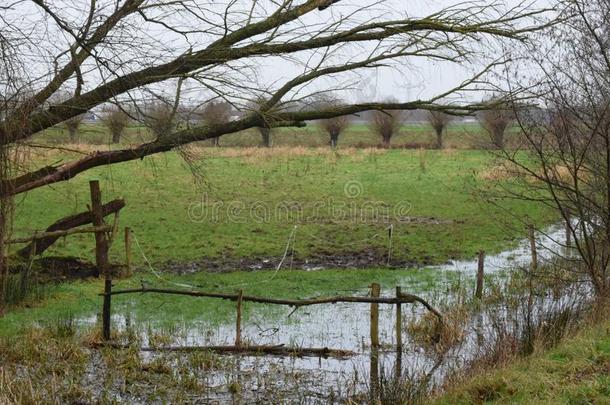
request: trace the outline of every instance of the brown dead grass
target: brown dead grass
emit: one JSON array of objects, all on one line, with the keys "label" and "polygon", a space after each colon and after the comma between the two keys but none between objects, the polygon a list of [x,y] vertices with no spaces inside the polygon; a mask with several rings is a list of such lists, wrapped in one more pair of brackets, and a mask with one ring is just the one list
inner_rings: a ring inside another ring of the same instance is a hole
[{"label": "brown dead grass", "polygon": [[411,322],[407,326],[407,331],[415,343],[427,351],[436,353],[443,354],[458,344],[464,339],[465,333],[465,327],[470,315],[466,306],[462,304],[458,304],[441,311],[443,314],[443,320],[441,323],[433,313],[427,313],[423,316]]},{"label": "brown dead grass", "polygon": [[478,177],[483,180],[491,181],[506,180],[514,178],[518,176],[523,175],[523,172],[513,165],[509,165],[508,163],[500,163],[502,164],[497,164],[479,172]]},{"label": "brown dead grass", "polygon": [[369,148],[363,149],[350,147],[333,150],[327,147],[315,147],[315,148],[299,146],[283,146],[281,147],[266,148],[254,147],[218,148],[192,147],[196,151],[204,157],[213,158],[221,157],[226,158],[239,158],[248,163],[256,163],[277,158],[285,158],[289,159],[301,157],[322,157],[332,162],[342,158],[348,157],[354,161],[361,161],[368,156],[385,154],[388,150],[373,148]]}]

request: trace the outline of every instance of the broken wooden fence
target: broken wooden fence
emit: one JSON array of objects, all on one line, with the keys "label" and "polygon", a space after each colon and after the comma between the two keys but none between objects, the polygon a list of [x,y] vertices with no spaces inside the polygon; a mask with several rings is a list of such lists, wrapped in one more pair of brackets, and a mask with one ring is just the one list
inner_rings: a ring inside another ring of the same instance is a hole
[{"label": "broken wooden fence", "polygon": [[[19,255],[31,261],[35,255],[40,255],[59,238],[76,234],[91,233],[95,234],[96,246],[96,266],[100,275],[105,278],[105,292],[111,292],[111,281],[110,268],[108,260],[108,252],[111,240],[118,228],[118,213],[125,205],[124,199],[116,199],[103,205],[99,181],[90,181],[91,205],[90,210],[60,219],[48,227],[45,232],[38,232],[28,237],[9,239],[4,242],[8,244],[30,243],[27,246],[18,251]],[[103,313],[104,325],[109,325],[110,317],[110,296],[105,296]],[[130,251],[129,229],[126,227],[126,244],[127,266],[129,271],[131,266]],[[115,220],[113,225],[106,225],[103,217],[115,213]],[[105,339],[110,339],[110,329],[105,327],[102,333]],[[93,227],[77,228],[91,223]]]},{"label": "broken wooden fence", "polygon": [[[355,354],[345,350],[337,350],[326,348],[303,348],[276,346],[244,345],[242,341],[242,302],[288,306],[296,309],[307,306],[342,303],[370,303],[370,329],[371,347],[376,350],[379,346],[379,304],[397,305],[395,328],[397,347],[400,351],[402,344],[402,332],[401,305],[419,303],[432,313],[442,322],[442,315],[425,300],[415,295],[402,293],[400,287],[396,287],[396,295],[392,297],[380,297],[380,284],[374,283],[371,286],[371,296],[339,296],[304,299],[283,299],[244,295],[242,290],[233,294],[159,288],[143,287],[111,291],[112,285],[101,294],[104,298],[104,315],[108,314],[106,305],[110,306],[110,298],[115,295],[142,293],[155,293],[227,300],[236,302],[236,325],[235,344],[231,346],[181,347],[142,348],[146,351],[155,350],[187,351],[202,350],[207,350],[219,353],[257,353],[281,355],[318,356],[327,356],[342,357]],[[102,316],[104,340],[108,340],[106,333],[110,331],[110,320],[109,316]],[[116,347],[124,347],[106,342],[105,345]]]}]

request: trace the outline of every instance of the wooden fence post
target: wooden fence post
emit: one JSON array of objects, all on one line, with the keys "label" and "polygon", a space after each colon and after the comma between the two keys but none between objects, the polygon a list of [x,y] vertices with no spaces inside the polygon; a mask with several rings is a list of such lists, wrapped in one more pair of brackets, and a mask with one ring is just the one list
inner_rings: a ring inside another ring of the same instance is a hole
[{"label": "wooden fence post", "polygon": [[236,315],[236,331],[235,346],[237,347],[241,347],[241,326],[242,306],[243,294],[243,290],[239,290],[237,301],[236,310],[237,314]]},{"label": "wooden fence post", "polygon": [[481,250],[478,254],[478,265],[476,281],[475,298],[480,300],[482,299],[484,279],[484,268],[485,252]]},{"label": "wooden fence post", "polygon": [[[370,395],[371,393],[370,403],[378,403],[380,389],[379,366],[379,303],[371,303],[370,316],[371,351],[370,356]],[[372,283],[371,288],[371,298],[380,298],[380,285],[377,283]]]},{"label": "wooden fence post", "polygon": [[[99,274],[104,276],[105,281],[104,286],[104,293],[102,317],[103,328],[102,333],[103,340],[110,340],[110,322],[111,300],[112,281],[110,277],[108,263],[108,243],[105,231],[100,231],[95,233],[96,247],[96,264]],[[90,181],[91,203],[91,208],[93,216],[93,226],[100,227],[104,225],[101,191],[100,192],[99,181]]]},{"label": "wooden fence post", "polygon": [[532,273],[536,271],[538,267],[537,253],[536,246],[535,231],[534,227],[531,223],[529,226],[528,224],[528,235],[530,243],[531,255],[531,271]]},{"label": "wooden fence post", "polygon": [[[395,323],[396,331],[396,341],[397,351],[402,351],[402,312],[401,303],[399,302],[396,306],[396,325]],[[396,290],[396,298],[400,300],[401,292],[401,287],[397,285]]]},{"label": "wooden fence post", "polygon": [[569,255],[569,250],[571,247],[572,242],[571,241],[571,228],[570,221],[569,217],[566,221],[565,228],[565,240],[566,248],[568,249],[568,253]]},{"label": "wooden fence post", "polygon": [[[370,312],[370,327],[371,343],[371,347],[375,348],[379,347],[379,303],[371,303]],[[371,297],[376,298],[380,297],[380,285],[377,283],[373,283],[371,286]]]},{"label": "wooden fence post", "polygon": [[125,227],[124,233],[125,251],[125,259],[127,277],[132,275],[131,250],[131,231],[130,227]]}]

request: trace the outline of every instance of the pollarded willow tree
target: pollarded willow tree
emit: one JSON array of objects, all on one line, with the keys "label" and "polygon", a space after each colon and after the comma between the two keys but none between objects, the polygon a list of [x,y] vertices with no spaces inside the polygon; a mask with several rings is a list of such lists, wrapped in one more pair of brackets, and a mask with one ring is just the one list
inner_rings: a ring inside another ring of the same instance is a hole
[{"label": "pollarded willow tree", "polygon": [[85,118],[83,114],[81,114],[70,118],[65,121],[64,124],[69,134],[69,139],[71,143],[77,143],[79,140],[78,131],[82,124]]},{"label": "pollarded willow tree", "polygon": [[[249,128],[299,126],[306,121],[335,117],[367,110],[408,110],[420,108],[465,113],[477,108],[469,105],[441,105],[440,101],[484,82],[484,75],[506,60],[496,49],[488,59],[487,49],[501,41],[523,41],[538,24],[532,20],[541,12],[523,5],[504,9],[501,3],[464,3],[425,15],[415,15],[410,4],[396,0],[383,0],[373,3],[357,0],[212,1],[208,0],[91,0],[85,4],[79,0],[15,0],[0,5],[2,60],[1,64],[0,147],[3,157],[0,184],[0,196],[3,206],[10,205],[12,196],[74,177],[94,167],[143,158],[149,155],[165,152],[192,142],[206,140]],[[11,162],[11,153],[18,144],[23,148],[36,133],[38,145],[45,140],[45,130],[108,102],[138,104],[150,99],[150,93],[166,93],[175,81],[185,82],[185,88],[204,88],[213,99],[221,96],[236,105],[262,96],[267,100],[259,109],[224,123],[204,123],[156,134],[152,141],[122,149],[96,151],[82,157],[24,172]],[[278,104],[302,97],[304,93],[328,83],[355,78],[359,72],[384,66],[405,67],[412,58],[423,58],[458,64],[468,63],[474,54],[487,61],[471,78],[427,99],[385,103],[373,101],[349,104],[329,110],[289,109],[274,113],[271,121],[265,113]],[[8,214],[0,225],[0,245],[6,236]],[[265,76],[262,62],[275,64],[274,74]],[[51,102],[58,92],[69,92],[70,96],[60,102]]]},{"label": "pollarded willow tree", "polygon": [[374,111],[370,118],[369,126],[372,131],[381,137],[381,146],[388,149],[391,145],[391,140],[393,136],[397,134],[405,121],[405,112],[400,110],[394,110],[388,111],[381,110],[377,111]]},{"label": "pollarded willow tree", "polygon": [[[331,148],[337,148],[340,134],[349,126],[350,117],[346,115],[324,119],[319,121],[320,128],[329,135]],[[342,100],[331,95],[323,95],[325,96],[320,96],[318,101],[313,104],[318,109],[332,110],[334,108],[339,108],[346,103]]]},{"label": "pollarded willow tree", "polygon": [[436,134],[436,142],[435,147],[438,149],[442,149],[444,144],[443,141],[443,134],[453,117],[441,111],[429,111],[427,117],[428,122],[433,128]]},{"label": "pollarded willow tree", "polygon": [[489,135],[492,147],[496,149],[501,149],[505,147],[505,135],[507,130],[514,121],[514,116],[513,105],[503,102],[501,98],[493,97],[483,102],[488,107],[480,112],[477,117],[481,126]]},{"label": "pollarded willow tree", "polygon": [[[215,100],[207,103],[203,108],[201,112],[201,118],[205,121],[207,125],[221,125],[230,121],[232,114],[232,109],[231,105],[224,101],[220,100]],[[212,139],[214,146],[220,146],[220,137],[216,137]]]},{"label": "pollarded willow tree", "polygon": [[129,124],[131,119],[127,112],[126,112],[119,106],[110,106],[105,108],[102,112],[100,119],[110,132],[111,136],[111,143],[118,144],[121,140],[124,131]]}]

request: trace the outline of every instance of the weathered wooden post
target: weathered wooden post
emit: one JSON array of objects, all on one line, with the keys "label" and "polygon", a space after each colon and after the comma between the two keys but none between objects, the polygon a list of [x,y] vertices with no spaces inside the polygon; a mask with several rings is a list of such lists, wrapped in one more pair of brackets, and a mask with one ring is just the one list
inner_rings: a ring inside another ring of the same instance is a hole
[{"label": "weathered wooden post", "polygon": [[242,343],[241,342],[241,324],[242,308],[243,294],[243,290],[239,290],[237,299],[236,312],[237,312],[236,317],[236,331],[235,346],[237,347],[241,347]]},{"label": "weathered wooden post", "polygon": [[[379,347],[379,303],[371,303],[370,312],[370,327],[371,343],[371,347],[375,348]],[[371,286],[371,298],[379,298],[380,294],[380,285],[377,283],[373,283]]]},{"label": "weathered wooden post", "polygon": [[[402,351],[402,311],[401,304],[402,303],[398,302],[396,306],[396,322],[395,326],[396,330],[396,341],[397,351]],[[401,295],[401,287],[397,285],[396,290],[396,297],[399,301]]]},{"label": "weathered wooden post", "polygon": [[571,226],[569,217],[568,217],[565,224],[565,239],[566,249],[568,250],[568,254],[570,253],[569,251],[571,247],[572,242],[571,241]]},{"label": "weathered wooden post", "polygon": [[475,298],[480,300],[482,299],[484,279],[484,267],[485,253],[482,249],[478,254],[478,265],[476,281]]},{"label": "weathered wooden post", "polygon": [[531,255],[531,271],[532,273],[536,271],[538,267],[537,252],[536,247],[535,230],[533,224],[529,224],[528,227],[528,235],[530,243]]},{"label": "weathered wooden post", "polygon": [[[370,379],[371,395],[370,402],[377,404],[380,390],[379,367],[379,303],[371,303],[370,326],[371,342],[370,365]],[[371,286],[371,298],[380,298],[380,285],[374,282]]]},{"label": "weathered wooden post", "polygon": [[[105,231],[95,231],[96,249],[96,265],[100,276],[104,276],[105,281],[104,286],[104,293],[102,317],[103,328],[102,333],[103,340],[110,340],[110,322],[111,300],[112,281],[110,277],[108,263],[108,243]],[[93,218],[93,223],[94,227],[102,227],[104,224],[101,193],[98,180],[90,181],[91,203],[91,207]]]},{"label": "weathered wooden post", "polygon": [[126,275],[131,277],[132,273],[131,252],[131,231],[130,227],[125,227],[124,233],[125,251],[125,255]]}]

